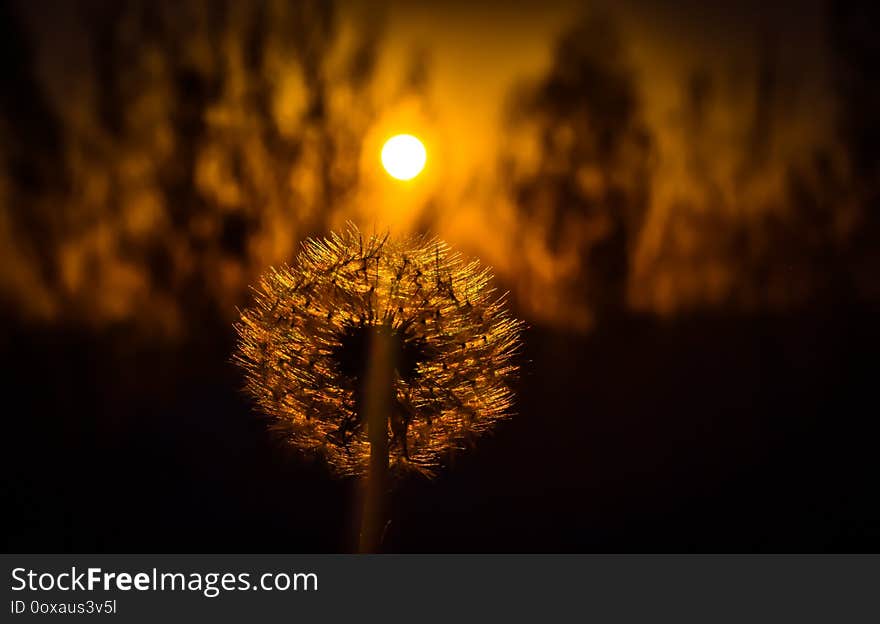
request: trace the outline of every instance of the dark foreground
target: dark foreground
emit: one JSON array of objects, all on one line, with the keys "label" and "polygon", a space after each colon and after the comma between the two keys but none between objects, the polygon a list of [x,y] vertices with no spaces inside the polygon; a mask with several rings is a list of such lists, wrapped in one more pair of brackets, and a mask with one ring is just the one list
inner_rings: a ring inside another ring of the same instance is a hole
[{"label": "dark foreground", "polygon": [[[403,552],[524,551],[653,552],[880,551],[880,521],[876,365],[880,337],[877,310],[851,305],[784,317],[699,317],[667,323],[628,319],[583,339],[536,328],[527,333],[526,369],[519,385],[519,414],[473,450],[459,456],[439,479],[407,481],[396,493],[384,549]],[[232,333],[219,327],[220,340],[181,349],[129,344],[123,331],[117,335],[19,329],[13,326],[3,343],[3,441],[5,552],[328,552],[350,550],[354,543],[354,483],[328,479],[318,466],[306,466],[275,443],[239,391],[240,373],[227,362]]]}]

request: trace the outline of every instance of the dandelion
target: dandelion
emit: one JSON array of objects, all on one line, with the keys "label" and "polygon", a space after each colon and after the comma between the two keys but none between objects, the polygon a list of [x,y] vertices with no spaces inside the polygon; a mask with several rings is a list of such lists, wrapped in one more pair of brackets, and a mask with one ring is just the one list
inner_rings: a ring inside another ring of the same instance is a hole
[{"label": "dandelion", "polygon": [[517,369],[514,358],[519,346],[521,323],[506,312],[504,299],[490,286],[491,272],[475,261],[467,261],[440,240],[417,237],[393,239],[387,235],[365,236],[351,225],[345,231],[322,240],[309,239],[293,265],[270,269],[261,279],[254,305],[244,310],[236,327],[239,339],[235,360],[246,370],[246,389],[273,420],[273,428],[304,453],[319,456],[339,475],[365,475],[376,460],[395,473],[413,470],[431,474],[449,452],[467,445],[509,413],[513,401],[509,382]]}]

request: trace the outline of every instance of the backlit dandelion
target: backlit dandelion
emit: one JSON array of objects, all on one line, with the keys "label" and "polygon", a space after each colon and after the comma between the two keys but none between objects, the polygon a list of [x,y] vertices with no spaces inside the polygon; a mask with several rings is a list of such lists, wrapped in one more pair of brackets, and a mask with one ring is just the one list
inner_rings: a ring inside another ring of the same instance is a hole
[{"label": "backlit dandelion", "polygon": [[[343,232],[322,240],[309,239],[293,265],[270,269],[262,278],[252,307],[245,309],[236,327],[240,338],[235,359],[246,369],[246,388],[290,443],[304,452],[323,457],[334,472],[344,475],[366,474],[378,445],[390,470],[432,470],[450,450],[464,446],[508,414],[513,401],[509,383],[515,373],[521,323],[508,314],[503,300],[490,285],[491,272],[476,261],[467,261],[440,240],[415,237],[396,239],[386,236],[364,236],[353,225]],[[377,343],[385,346],[379,357],[388,364],[387,380],[374,370]],[[387,401],[369,402],[377,384],[388,386]],[[366,415],[370,410],[384,412],[377,420]]]}]

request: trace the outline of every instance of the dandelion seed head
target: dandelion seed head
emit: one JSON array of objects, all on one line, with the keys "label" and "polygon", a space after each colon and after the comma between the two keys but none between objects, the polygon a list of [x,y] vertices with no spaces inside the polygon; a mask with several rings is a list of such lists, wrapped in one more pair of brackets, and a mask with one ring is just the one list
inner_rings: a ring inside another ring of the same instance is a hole
[{"label": "dandelion seed head", "polygon": [[261,279],[253,305],[243,310],[236,326],[239,338],[235,359],[245,370],[246,390],[273,422],[272,427],[300,451],[324,458],[333,472],[344,476],[365,474],[371,448],[359,405],[371,333],[383,329],[391,334],[396,350],[392,407],[387,417],[390,467],[395,473],[412,469],[430,474],[450,451],[463,447],[509,414],[513,403],[510,382],[515,373],[522,324],[507,312],[504,301],[490,285],[492,273],[476,261],[468,261],[439,240],[417,237],[394,239],[387,235],[365,236],[353,226],[322,240],[308,239],[293,265],[270,269]]}]

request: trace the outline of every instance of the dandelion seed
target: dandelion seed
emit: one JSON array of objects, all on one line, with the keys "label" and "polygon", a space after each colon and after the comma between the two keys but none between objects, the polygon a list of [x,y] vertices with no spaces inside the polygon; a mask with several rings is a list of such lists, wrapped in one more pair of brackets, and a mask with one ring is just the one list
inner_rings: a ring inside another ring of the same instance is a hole
[{"label": "dandelion seed", "polygon": [[513,402],[509,382],[518,369],[513,359],[519,348],[522,324],[507,313],[504,301],[490,285],[491,273],[476,262],[469,262],[438,239],[364,236],[352,225],[345,231],[322,240],[309,239],[293,265],[270,269],[262,278],[252,307],[244,309],[236,326],[239,339],[235,360],[246,370],[246,389],[264,412],[274,419],[274,427],[302,452],[320,454],[339,475],[364,475],[369,467],[371,443],[380,432],[370,436],[363,412],[369,345],[379,332],[388,337],[394,354],[389,413],[384,416],[389,468],[397,472],[412,469],[430,473],[448,452],[477,437],[509,414]]}]

